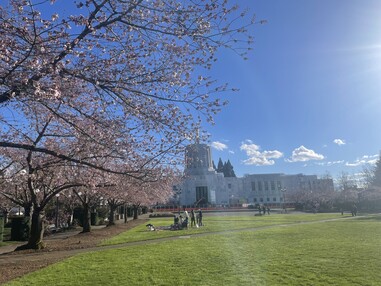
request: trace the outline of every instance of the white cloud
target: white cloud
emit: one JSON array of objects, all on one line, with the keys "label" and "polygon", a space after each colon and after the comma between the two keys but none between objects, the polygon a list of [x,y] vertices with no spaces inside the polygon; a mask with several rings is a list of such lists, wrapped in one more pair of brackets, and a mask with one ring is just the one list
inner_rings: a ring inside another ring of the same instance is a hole
[{"label": "white cloud", "polygon": [[346,143],[345,140],[339,139],[334,139],[333,142],[334,143],[340,146],[343,145],[347,144]]},{"label": "white cloud", "polygon": [[277,159],[282,157],[283,153],[279,151],[275,150],[269,151],[265,151],[261,152],[260,150],[260,146],[254,144],[251,140],[247,140],[241,144],[240,148],[241,150],[246,152],[246,156],[250,157],[242,162],[246,165],[254,165],[258,166],[269,165],[274,165],[275,161],[269,159]]},{"label": "white cloud", "polygon": [[373,165],[376,164],[377,161],[379,157],[379,155],[365,155],[362,157],[357,159],[353,162],[346,162],[345,165],[349,167],[356,167],[367,164]]},{"label": "white cloud", "polygon": [[217,141],[215,141],[211,143],[211,147],[217,150],[222,151],[228,148],[229,147],[225,144]]},{"label": "white cloud", "polygon": [[316,165],[323,166],[330,166],[340,164],[344,164],[344,160],[340,160],[338,161],[334,161],[322,162],[316,163]]},{"label": "white cloud", "polygon": [[338,164],[343,164],[344,162],[344,160],[340,160],[338,161],[331,161],[327,162],[327,166],[330,166]]},{"label": "white cloud", "polygon": [[302,146],[299,147],[293,150],[291,158],[286,160],[288,162],[303,162],[313,160],[323,160],[324,158],[324,156],[315,152],[315,151],[308,149],[302,145]]}]

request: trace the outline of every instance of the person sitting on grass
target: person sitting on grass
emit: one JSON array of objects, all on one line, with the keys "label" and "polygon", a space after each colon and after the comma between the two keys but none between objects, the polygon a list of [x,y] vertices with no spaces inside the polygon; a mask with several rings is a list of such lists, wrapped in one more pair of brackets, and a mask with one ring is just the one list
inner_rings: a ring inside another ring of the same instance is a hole
[{"label": "person sitting on grass", "polygon": [[187,230],[188,226],[188,217],[186,217],[182,223],[181,226],[181,228],[186,228]]}]

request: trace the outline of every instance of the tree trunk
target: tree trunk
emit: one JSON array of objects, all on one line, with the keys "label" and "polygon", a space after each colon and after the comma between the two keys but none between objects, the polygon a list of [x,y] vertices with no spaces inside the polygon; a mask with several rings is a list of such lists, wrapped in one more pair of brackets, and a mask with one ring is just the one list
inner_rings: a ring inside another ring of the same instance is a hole
[{"label": "tree trunk", "polygon": [[133,218],[134,220],[138,219],[138,206],[136,205],[133,206],[133,211],[134,213]]},{"label": "tree trunk", "polygon": [[90,232],[91,230],[91,224],[90,209],[88,205],[86,204],[84,204],[83,207],[84,207],[83,220],[83,226],[82,233]]},{"label": "tree trunk", "polygon": [[4,220],[4,224],[7,224],[9,220],[9,212],[6,210],[4,210],[3,213]]},{"label": "tree trunk", "polygon": [[117,206],[115,205],[110,204],[109,222],[108,222],[107,226],[115,225],[115,219],[114,221],[115,216],[115,212],[117,208]]},{"label": "tree trunk", "polygon": [[67,218],[67,224],[69,228],[73,226],[73,222],[74,214],[73,210],[70,210],[70,214]]},{"label": "tree trunk", "polygon": [[27,244],[17,247],[16,250],[31,249],[43,249],[44,247],[43,239],[44,229],[44,223],[43,216],[44,218],[43,212],[37,209],[33,211],[32,215],[32,219],[30,225],[30,232],[28,242]]},{"label": "tree trunk", "polygon": [[33,205],[26,204],[24,206],[23,204],[24,210],[24,216],[30,217],[31,216],[32,206]]}]

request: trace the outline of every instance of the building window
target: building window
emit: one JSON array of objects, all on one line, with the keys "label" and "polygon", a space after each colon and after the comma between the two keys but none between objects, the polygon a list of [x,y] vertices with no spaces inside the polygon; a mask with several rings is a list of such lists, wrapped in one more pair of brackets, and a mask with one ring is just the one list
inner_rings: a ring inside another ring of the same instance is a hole
[{"label": "building window", "polygon": [[281,182],[279,181],[277,181],[277,184],[278,190],[281,190],[282,188]]},{"label": "building window", "polygon": [[229,182],[228,187],[230,190],[232,186]]},{"label": "building window", "polygon": [[257,202],[257,198],[254,198],[254,203]]},{"label": "building window", "polygon": [[274,191],[275,191],[275,181],[271,181],[271,190]]},{"label": "building window", "polygon": [[252,191],[256,191],[256,186],[255,181],[252,181],[251,184]]},{"label": "building window", "polygon": [[267,202],[270,202],[270,198],[267,198]]},{"label": "building window", "polygon": [[209,202],[208,199],[208,190],[207,186],[199,186],[201,187],[196,187],[196,201],[200,204],[207,204]]},{"label": "building window", "polygon": [[276,202],[276,197],[273,197],[273,201]]},{"label": "building window", "polygon": [[265,190],[266,191],[270,190],[269,189],[269,186],[268,181],[266,181],[264,182]]},{"label": "building window", "polygon": [[258,190],[261,191],[262,191],[262,182],[260,181],[258,181]]},{"label": "building window", "polygon": [[260,198],[260,202],[263,202],[263,198]]}]

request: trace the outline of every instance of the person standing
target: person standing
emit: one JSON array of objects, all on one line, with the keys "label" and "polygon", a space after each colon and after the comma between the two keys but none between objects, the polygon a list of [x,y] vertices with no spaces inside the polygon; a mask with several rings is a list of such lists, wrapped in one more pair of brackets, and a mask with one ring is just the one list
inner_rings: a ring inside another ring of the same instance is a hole
[{"label": "person standing", "polygon": [[196,226],[196,216],[194,211],[192,208],[191,213],[191,227]]},{"label": "person standing", "polygon": [[203,216],[202,211],[203,210],[199,209],[198,218],[199,216],[199,226],[202,226],[203,225],[202,220]]}]

